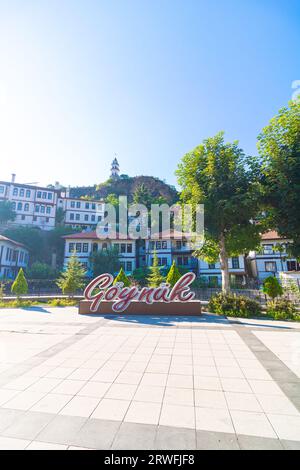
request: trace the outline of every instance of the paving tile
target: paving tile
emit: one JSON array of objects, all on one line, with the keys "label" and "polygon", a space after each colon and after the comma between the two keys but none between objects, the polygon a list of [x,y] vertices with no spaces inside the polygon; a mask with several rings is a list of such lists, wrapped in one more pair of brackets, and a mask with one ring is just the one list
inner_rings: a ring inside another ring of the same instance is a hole
[{"label": "paving tile", "polygon": [[99,403],[100,399],[99,398],[80,396],[75,396],[60,410],[59,415],[66,415],[84,417],[90,417],[93,412]]},{"label": "paving tile", "polygon": [[28,391],[41,392],[47,393],[51,391],[60,383],[61,383],[61,379],[49,378],[41,378],[38,380],[34,382],[28,389]]},{"label": "paving tile", "polygon": [[278,438],[265,414],[261,413],[242,411],[231,410],[230,412],[233,423],[235,429],[237,434],[243,434],[251,436],[258,436],[263,437]]},{"label": "paving tile", "polygon": [[197,389],[210,390],[214,390],[221,391],[222,389],[222,385],[220,379],[215,377],[209,377],[197,376],[198,375],[194,376],[194,388]]},{"label": "paving tile", "polygon": [[0,406],[4,405],[6,402],[10,400],[15,396],[21,392],[19,390],[7,389],[0,389]]},{"label": "paving tile", "polygon": [[31,441],[25,440],[12,438],[6,437],[0,437],[0,450],[22,450],[26,448],[30,442]]},{"label": "paving tile", "polygon": [[239,450],[239,445],[235,434],[219,432],[203,431],[197,430],[196,434],[197,442],[197,449],[200,450]]},{"label": "paving tile", "polygon": [[281,439],[293,441],[300,441],[300,416],[293,416],[274,414],[267,414],[267,416],[278,436]]},{"label": "paving tile", "polygon": [[82,396],[88,396],[98,398],[102,398],[110,387],[112,383],[104,382],[95,382],[91,381],[89,382],[88,382],[81,388],[77,394],[77,395]]},{"label": "paving tile", "polygon": [[177,449],[186,450],[192,450],[196,448],[196,437],[195,430],[177,427],[159,426],[157,432],[156,436],[155,445],[153,448],[160,450],[179,450]]},{"label": "paving tile", "polygon": [[105,398],[118,399],[131,400],[133,397],[137,388],[137,385],[130,384],[116,383],[111,385],[105,396]]},{"label": "paving tile", "polygon": [[205,408],[212,408],[225,409],[227,408],[227,404],[226,402],[224,393],[222,391],[202,390],[195,390],[195,406],[197,406]]},{"label": "paving tile", "polygon": [[82,368],[77,368],[73,373],[68,376],[68,379],[72,380],[76,380],[85,381],[89,380],[96,374],[97,370],[98,369]]},{"label": "paving tile", "polygon": [[104,449],[106,450],[110,448],[113,442],[117,432],[120,426],[120,422],[116,421],[103,420],[95,419],[89,419],[81,428],[75,437],[71,438],[69,441],[71,445],[94,449]]},{"label": "paving tile", "polygon": [[57,367],[49,372],[47,375],[47,377],[52,378],[59,378],[63,379],[67,377],[73,372],[74,372],[75,368],[59,367]]},{"label": "paving tile", "polygon": [[300,450],[300,441],[282,440],[281,439],[281,443],[285,450]]},{"label": "paving tile", "polygon": [[63,444],[69,445],[78,433],[81,428],[86,421],[86,418],[57,415],[37,436],[35,440],[45,442]]},{"label": "paving tile", "polygon": [[165,386],[167,381],[167,374],[147,373],[145,373],[142,378],[140,383],[142,385],[149,386],[147,385],[154,386]]},{"label": "paving tile", "polygon": [[137,389],[134,396],[134,401],[150,402],[157,403],[161,403],[163,399],[165,388],[163,387],[154,386],[140,385]]},{"label": "paving tile", "polygon": [[124,419],[125,422],[131,422],[145,424],[158,424],[161,407],[161,404],[156,403],[144,402],[133,401],[130,405]]},{"label": "paving tile", "polygon": [[219,432],[230,433],[235,433],[229,412],[225,409],[221,409],[205,408],[196,407],[196,430],[202,430]]},{"label": "paving tile", "polygon": [[45,396],[45,392],[34,392],[28,391],[24,390],[26,391],[21,392],[2,406],[5,408],[18,409],[22,410],[26,410],[30,409],[33,405],[39,401]]},{"label": "paving tile", "polygon": [[1,433],[6,429],[21,416],[24,415],[25,412],[21,410],[17,410],[0,408],[0,433]]},{"label": "paving tile", "polygon": [[219,375],[216,367],[214,366],[195,365],[194,364],[193,370],[194,368],[194,375],[196,375],[208,377],[219,377]]},{"label": "paving tile", "polygon": [[92,414],[92,418],[96,418],[100,419],[122,421],[128,409],[130,402],[129,400],[121,400],[107,399],[103,398],[100,402]]},{"label": "paving tile", "polygon": [[238,441],[241,449],[244,450],[283,450],[283,446],[280,440],[278,439],[265,438],[261,437],[252,436],[238,435]]},{"label": "paving tile", "polygon": [[29,411],[16,418],[11,425],[2,432],[3,436],[16,438],[21,439],[30,440],[34,440],[38,433],[55,417],[51,414],[34,412]]},{"label": "paving tile", "polygon": [[223,390],[229,392],[251,393],[252,393],[252,390],[247,380],[243,379],[235,378],[221,378],[221,382]]},{"label": "paving tile", "polygon": [[35,411],[49,413],[57,413],[70,401],[71,397],[72,396],[66,395],[62,395],[53,393],[49,393],[32,407],[31,406],[31,411]]},{"label": "paving tile", "polygon": [[26,448],[26,450],[65,450],[69,447],[66,445],[59,444],[40,442],[36,441],[32,441]]},{"label": "paving tile", "polygon": [[194,394],[192,389],[188,389],[172,387],[167,387],[165,390],[164,399],[164,403],[169,404],[185,405],[190,406],[194,406]]},{"label": "paving tile", "polygon": [[274,381],[256,380],[249,379],[249,383],[252,389],[255,394],[278,395],[284,395],[281,389],[280,388]]},{"label": "paving tile", "polygon": [[167,387],[184,388],[188,388],[193,389],[193,376],[191,375],[185,375],[169,374],[167,378]]},{"label": "paving tile", "polygon": [[228,408],[231,410],[238,410],[245,411],[262,412],[263,410],[254,394],[243,393],[229,392],[225,392],[225,396],[227,403]]},{"label": "paving tile", "polygon": [[127,422],[129,423],[122,423],[116,435],[111,448],[115,450],[131,450],[129,449],[140,450],[153,449],[156,447],[154,446],[157,426],[146,424],[137,424]]},{"label": "paving tile", "polygon": [[180,405],[163,403],[161,414],[159,421],[160,425],[170,426],[174,426],[186,428],[195,428],[195,412],[193,406],[184,406]]},{"label": "paving tile", "polygon": [[287,397],[279,395],[271,395],[257,394],[256,396],[262,408],[265,413],[270,413],[279,414],[300,416],[300,414],[292,403]]}]

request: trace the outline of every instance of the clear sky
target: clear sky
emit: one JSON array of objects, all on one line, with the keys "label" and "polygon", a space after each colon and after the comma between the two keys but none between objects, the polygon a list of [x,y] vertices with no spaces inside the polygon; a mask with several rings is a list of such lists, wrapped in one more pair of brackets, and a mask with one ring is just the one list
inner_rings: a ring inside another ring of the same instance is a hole
[{"label": "clear sky", "polygon": [[292,81],[300,79],[300,2],[289,0],[85,0],[0,0],[0,179],[9,179],[12,172],[17,173],[17,182],[60,183],[75,185],[87,185],[101,182],[108,178],[111,161],[117,153],[122,173],[132,175],[154,175],[175,184],[174,171],[180,158],[204,139],[223,129],[228,140],[238,139],[246,152],[253,155],[256,151],[256,137],[260,130],[277,111],[292,98]]}]

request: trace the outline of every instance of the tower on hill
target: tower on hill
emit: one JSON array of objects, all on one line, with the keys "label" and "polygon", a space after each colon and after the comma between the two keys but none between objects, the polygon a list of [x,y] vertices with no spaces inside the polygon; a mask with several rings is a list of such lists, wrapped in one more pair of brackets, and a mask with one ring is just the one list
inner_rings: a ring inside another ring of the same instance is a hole
[{"label": "tower on hill", "polygon": [[112,162],[111,169],[111,178],[114,179],[118,179],[120,173],[119,164],[117,159],[116,156]]}]

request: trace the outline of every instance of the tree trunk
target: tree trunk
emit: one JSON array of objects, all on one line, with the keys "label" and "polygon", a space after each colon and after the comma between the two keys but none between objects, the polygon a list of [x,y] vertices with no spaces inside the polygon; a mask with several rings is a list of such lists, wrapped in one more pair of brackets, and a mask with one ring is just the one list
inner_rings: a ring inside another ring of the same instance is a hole
[{"label": "tree trunk", "polygon": [[226,251],[225,242],[225,237],[223,233],[221,235],[219,244],[220,248],[220,252],[219,257],[220,261],[220,265],[222,276],[222,291],[225,293],[231,292],[230,291],[229,268],[228,267],[228,259]]}]

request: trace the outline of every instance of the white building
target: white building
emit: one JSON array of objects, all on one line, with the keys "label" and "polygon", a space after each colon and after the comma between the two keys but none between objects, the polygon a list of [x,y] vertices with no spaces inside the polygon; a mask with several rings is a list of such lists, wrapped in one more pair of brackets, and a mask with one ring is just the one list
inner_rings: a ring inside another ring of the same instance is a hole
[{"label": "white building", "polygon": [[103,220],[105,212],[105,204],[104,200],[100,200],[96,201],[70,197],[68,189],[66,192],[60,192],[58,199],[57,208],[61,208],[64,213],[64,224],[70,226],[74,228],[80,228],[84,230],[90,229],[91,230],[96,229],[97,223]]},{"label": "white building", "polygon": [[26,247],[22,244],[1,235],[0,236],[0,278],[7,279],[14,279],[18,272],[21,267],[25,269],[28,265],[29,257],[29,253]]},{"label": "white building", "polygon": [[[221,284],[222,276],[219,262],[213,263],[210,264],[203,260],[199,260],[199,272],[198,270],[199,277],[206,281],[210,286],[217,286]],[[230,279],[235,285],[242,285],[246,283],[246,273],[244,256],[240,255],[240,256],[229,258],[228,264]]]},{"label": "white building", "polygon": [[250,264],[253,277],[257,278],[262,281],[268,276],[273,275],[279,278],[281,272],[300,272],[300,265],[295,258],[289,258],[286,249],[287,244],[291,242],[291,240],[284,239],[278,235],[277,231],[271,231],[262,235],[261,251],[257,252],[250,252],[249,257],[249,264]]},{"label": "white building", "polygon": [[53,188],[48,188],[23,184],[15,183],[15,175],[12,175],[12,179],[11,182],[0,181],[0,201],[3,200],[12,202],[12,207],[16,214],[16,217],[14,221],[9,221],[8,225],[13,226],[29,226],[38,227],[45,230],[50,230],[55,227],[55,223],[57,199],[57,190]]},{"label": "white building", "polygon": [[67,235],[63,237],[65,240],[65,248],[64,265],[67,266],[70,258],[75,251],[77,257],[88,272],[91,273],[90,256],[100,250],[113,249],[118,250],[120,263],[126,273],[130,275],[135,268],[136,270],[136,241],[129,239],[119,239],[117,238],[113,240],[105,238],[99,238],[94,230],[93,232],[85,232]]}]

